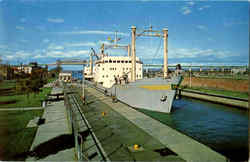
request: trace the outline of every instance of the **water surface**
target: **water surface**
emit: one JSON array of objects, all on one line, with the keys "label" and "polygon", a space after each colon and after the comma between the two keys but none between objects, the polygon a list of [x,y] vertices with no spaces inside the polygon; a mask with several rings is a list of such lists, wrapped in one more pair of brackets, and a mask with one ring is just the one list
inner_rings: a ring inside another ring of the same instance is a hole
[{"label": "water surface", "polygon": [[180,100],[175,100],[171,114],[160,113],[144,110],[139,110],[144,113],[179,131],[191,137],[208,146],[214,150],[224,155],[232,160],[237,161],[248,160],[248,112],[244,110],[240,110],[236,108],[232,107],[189,98],[184,97]]}]

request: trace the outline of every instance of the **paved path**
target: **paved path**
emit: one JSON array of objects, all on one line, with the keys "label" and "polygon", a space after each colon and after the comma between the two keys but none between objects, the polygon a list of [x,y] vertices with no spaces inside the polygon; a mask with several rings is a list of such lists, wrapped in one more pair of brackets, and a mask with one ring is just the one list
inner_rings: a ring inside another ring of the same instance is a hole
[{"label": "paved path", "polygon": [[42,107],[27,107],[23,108],[0,108],[0,111],[14,111],[21,110],[19,111],[32,110],[36,110],[45,109]]},{"label": "paved path", "polygon": [[98,98],[106,98],[101,101],[109,105],[114,110],[143,130],[150,135],[161,142],[165,146],[179,155],[180,157],[189,162],[202,162],[200,161],[209,162],[226,162],[227,160],[225,157],[214,151],[208,147],[198,142],[187,136],[182,134],[166,125],[163,124],[147,116],[142,113],[137,111],[126,105],[119,102],[117,103],[112,103],[111,97],[106,97],[98,91],[92,88],[88,88],[88,92],[97,97]]},{"label": "paved path", "polygon": [[[73,137],[68,126],[67,116],[66,114],[66,110],[64,106],[64,101],[59,101],[61,102],[54,102],[49,106],[45,108],[45,111],[42,118],[45,119],[45,123],[39,126],[34,140],[30,150],[32,152],[31,156],[26,159],[26,161],[75,161],[74,142]],[[62,90],[60,89],[53,89],[53,93],[59,92]]]}]

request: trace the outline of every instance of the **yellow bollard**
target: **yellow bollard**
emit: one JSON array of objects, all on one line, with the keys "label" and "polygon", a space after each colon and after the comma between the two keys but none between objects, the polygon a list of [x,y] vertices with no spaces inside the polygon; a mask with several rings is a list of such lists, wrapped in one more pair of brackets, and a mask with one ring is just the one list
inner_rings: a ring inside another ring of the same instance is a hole
[{"label": "yellow bollard", "polygon": [[103,117],[104,116],[106,115],[106,112],[103,112],[101,113]]},{"label": "yellow bollard", "polygon": [[134,144],[133,148],[135,149],[133,150],[138,150],[140,146],[136,144]]}]

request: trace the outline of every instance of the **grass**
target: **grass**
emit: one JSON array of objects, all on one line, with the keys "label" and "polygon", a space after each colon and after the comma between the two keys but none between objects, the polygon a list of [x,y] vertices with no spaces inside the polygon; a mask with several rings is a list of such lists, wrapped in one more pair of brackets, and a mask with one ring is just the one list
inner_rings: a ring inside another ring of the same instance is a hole
[{"label": "grass", "polygon": [[58,78],[54,77],[56,78],[48,78],[48,83],[50,83],[56,80]]},{"label": "grass", "polygon": [[42,116],[43,112],[43,110],[28,110],[26,111],[1,111],[0,113],[0,160],[15,160],[21,161],[25,160],[25,156],[22,156],[24,152],[25,152],[29,151],[36,133],[37,128],[35,127],[30,128],[26,128],[26,126],[30,120],[38,116]]},{"label": "grass", "polygon": [[41,88],[41,92],[39,94],[31,93],[30,94],[28,99],[26,94],[21,94],[19,95],[15,94],[7,96],[0,96],[0,102],[11,102],[8,104],[0,104],[0,108],[6,108],[23,107],[40,107],[41,105],[41,100],[43,100],[47,97],[45,96],[50,93],[52,89],[53,88]]},{"label": "grass", "polygon": [[198,78],[202,78],[217,79],[227,79],[242,80],[248,80],[248,75],[203,75],[199,76],[194,76]]},{"label": "grass", "polygon": [[248,99],[248,93],[246,92],[242,92],[230,91],[226,90],[210,89],[198,87],[190,87],[192,88],[188,87],[184,88],[185,87],[181,87],[182,89],[193,90],[194,90],[210,94],[222,95],[232,97],[234,97]]},{"label": "grass", "polygon": [[16,81],[15,80],[11,80],[9,81],[4,81],[0,83],[0,91],[3,93],[0,93],[0,108],[7,108],[26,107],[40,107],[41,105],[41,100],[43,100],[47,97],[45,96],[50,93],[52,89],[53,88],[40,88],[41,92],[37,93],[39,94],[31,93],[30,92],[29,99],[26,94],[17,94],[15,89],[16,85]]},{"label": "grass", "polygon": [[5,80],[1,82],[0,83],[0,91],[2,89],[6,89],[15,87],[16,85],[16,81],[14,80]]}]

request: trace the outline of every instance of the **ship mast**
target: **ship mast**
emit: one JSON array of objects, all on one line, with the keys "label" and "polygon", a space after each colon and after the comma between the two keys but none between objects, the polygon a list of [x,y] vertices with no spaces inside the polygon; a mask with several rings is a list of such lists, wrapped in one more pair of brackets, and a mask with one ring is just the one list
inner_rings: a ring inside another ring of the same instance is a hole
[{"label": "ship mast", "polygon": [[135,43],[136,37],[144,36],[153,37],[163,37],[164,41],[164,64],[163,73],[163,77],[166,78],[168,77],[168,29],[166,28],[163,29],[162,34],[161,31],[153,30],[151,25],[148,30],[143,30],[141,33],[137,34],[136,33],[136,27],[134,26],[131,27],[132,35],[131,47],[132,51],[132,67],[131,80],[132,82],[136,81],[136,47]]},{"label": "ship mast", "polygon": [[102,52],[100,53],[104,53],[104,50],[110,48],[120,48],[124,49],[128,51],[128,56],[132,55],[130,53],[130,45],[129,44],[127,45],[119,45],[117,42],[122,38],[118,38],[117,35],[117,31],[115,32],[115,36],[114,40],[108,39],[112,41],[111,42],[115,43],[111,45],[105,45],[103,42],[101,49]]}]

